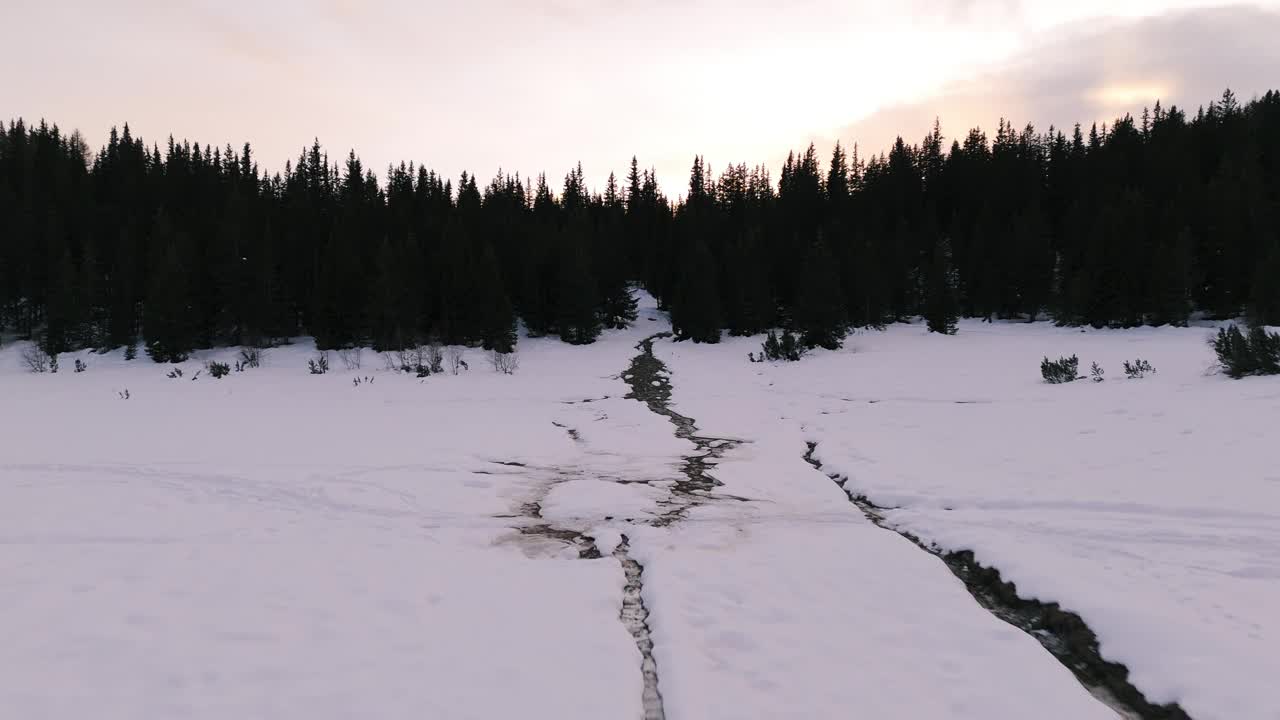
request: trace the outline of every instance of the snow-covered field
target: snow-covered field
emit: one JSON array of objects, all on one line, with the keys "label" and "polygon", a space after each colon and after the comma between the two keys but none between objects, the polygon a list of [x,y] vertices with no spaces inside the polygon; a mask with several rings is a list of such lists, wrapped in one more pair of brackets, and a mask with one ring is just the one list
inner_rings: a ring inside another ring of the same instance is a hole
[{"label": "snow-covered field", "polygon": [[[1280,526],[1280,377],[1233,380],[1207,372],[1213,365],[1205,328],[1080,331],[1050,325],[963,323],[956,337],[931,336],[919,324],[854,335],[840,352],[820,353],[793,364],[735,364],[727,361],[757,348],[758,340],[728,340],[721,346],[666,345],[661,348],[675,379],[675,405],[713,432],[773,437],[767,452],[775,467],[753,462],[723,476],[728,492],[774,492],[781,473],[800,473],[804,441],[814,441],[825,470],[848,476],[847,488],[890,510],[888,521],[946,549],[973,549],[979,562],[997,567],[1025,596],[1058,602],[1080,614],[1100,636],[1103,656],[1129,666],[1133,683],[1154,702],[1178,701],[1194,719],[1280,718]],[[1105,382],[1047,386],[1039,377],[1039,360],[1078,353],[1083,374],[1094,360],[1107,371]],[[1159,372],[1140,380],[1125,379],[1121,363],[1138,357],[1151,361]],[[842,551],[860,557],[864,546],[849,544]]]},{"label": "snow-covered field", "polygon": [[[1115,718],[1033,639],[982,610],[939,560],[866,520],[831,480],[802,461],[807,441],[817,442],[817,457],[880,505],[896,506],[889,521],[947,547],[969,547],[1029,593],[1080,611],[1149,698],[1181,701],[1194,718],[1278,718],[1280,626],[1280,468],[1268,443],[1280,413],[1280,380],[1208,378],[1204,330],[1070,331],[1043,326],[964,324],[957,338],[929,337],[918,325],[853,336],[846,350],[780,366],[746,363],[759,339],[702,346],[659,340],[653,352],[669,366],[675,410],[696,420],[701,434],[741,440],[713,470],[722,487],[692,497],[675,486],[694,444],[676,437],[674,425],[627,395],[626,371],[640,339],[669,328],[648,301],[636,326],[579,349],[548,340],[523,340],[518,373],[501,376],[471,350],[467,373],[418,379],[388,371],[367,351],[361,369],[308,375],[306,344],[274,349],[262,369],[189,380],[205,359],[233,357],[229,349],[203,353],[175,380],[150,360],[84,354],[89,370],[36,376],[21,371],[18,345],[0,347],[0,396],[6,418],[0,460],[0,718],[638,718],[644,716],[641,653],[621,614],[625,576],[614,549],[626,534],[629,556],[639,563],[666,718]],[[1039,357],[1073,352],[1108,367],[1108,381],[1049,387],[1039,382]],[[1154,362],[1158,375],[1125,382],[1118,361],[1137,355]]]}]

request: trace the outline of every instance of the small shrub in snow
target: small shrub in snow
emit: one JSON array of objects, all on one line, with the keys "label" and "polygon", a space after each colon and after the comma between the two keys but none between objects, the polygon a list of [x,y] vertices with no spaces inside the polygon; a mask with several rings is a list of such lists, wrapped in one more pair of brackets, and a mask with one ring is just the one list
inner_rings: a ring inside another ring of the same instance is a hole
[{"label": "small shrub in snow", "polygon": [[242,348],[240,351],[240,359],[237,365],[237,370],[241,371],[248,368],[259,368],[261,364],[265,359],[267,354],[265,349],[257,348]]},{"label": "small shrub in snow", "polygon": [[431,375],[443,372],[443,349],[439,343],[433,342],[427,345],[420,345],[410,349],[397,351],[393,365],[402,372],[414,374],[417,378],[425,378]]},{"label": "small shrub in snow", "polygon": [[183,372],[181,368],[174,367],[169,373],[165,375],[170,379],[177,379],[183,377]]},{"label": "small shrub in snow", "polygon": [[320,352],[315,359],[308,360],[308,367],[310,374],[317,375],[328,373],[329,368],[329,357],[328,352]]},{"label": "small shrub in snow", "polygon": [[74,360],[74,373],[80,373],[84,372],[87,368],[87,364],[81,359],[78,358]]},{"label": "small shrub in snow", "polygon": [[1074,355],[1069,358],[1061,357],[1055,361],[1051,361],[1046,357],[1042,360],[1041,369],[1042,375],[1045,381],[1050,384],[1058,384],[1071,382],[1078,379],[1078,357]]},{"label": "small shrub in snow", "polygon": [[49,355],[49,371],[52,373],[57,373],[59,369],[59,363],[57,353]]},{"label": "small shrub in snow", "polygon": [[413,373],[417,372],[421,364],[417,357],[419,353],[415,347],[410,349],[402,349],[396,352],[394,358],[394,369],[398,370],[405,373]]},{"label": "small shrub in snow", "polygon": [[451,346],[444,351],[444,367],[453,375],[458,375],[461,369],[467,369],[467,365],[463,358],[465,353],[461,348]]},{"label": "small shrub in snow", "polygon": [[754,362],[774,361],[799,361],[808,349],[789,331],[784,331],[780,337],[775,331],[770,331],[764,343],[760,354],[749,353],[749,359]]},{"label": "small shrub in snow", "polygon": [[490,360],[492,365],[495,370],[501,373],[511,375],[518,369],[519,361],[517,353],[514,351],[507,353],[503,353],[496,351],[490,352]]},{"label": "small shrub in snow", "polygon": [[197,370],[195,374],[189,379],[192,381],[196,381],[200,376],[202,372],[201,370]]},{"label": "small shrub in snow", "polygon": [[1148,374],[1155,374],[1156,370],[1149,362],[1140,358],[1136,358],[1131,364],[1129,361],[1124,361],[1123,366],[1124,371],[1128,379],[1142,379]]},{"label": "small shrub in snow", "polygon": [[1251,375],[1267,375],[1280,374],[1280,334],[1270,333],[1262,327],[1253,327],[1246,336],[1235,324],[1227,328],[1220,329],[1216,337],[1212,338],[1211,343],[1222,369],[1232,378],[1239,378]]},{"label": "small shrub in snow", "polygon": [[129,390],[126,388],[118,392],[118,396],[122,399],[127,400],[131,397]]},{"label": "small shrub in snow", "polygon": [[230,366],[226,363],[212,361],[206,364],[206,368],[212,377],[218,380],[232,372]]},{"label": "small shrub in snow", "polygon": [[137,346],[133,342],[125,346],[124,359],[127,361],[131,361],[137,359]]},{"label": "small shrub in snow", "polygon": [[338,351],[338,355],[346,370],[348,371],[361,369],[362,365],[362,352],[361,348],[347,348]]},{"label": "small shrub in snow", "polygon": [[48,371],[50,362],[50,356],[39,344],[34,342],[22,351],[21,357],[23,365],[32,373],[44,373]]},{"label": "small shrub in snow", "polygon": [[1091,378],[1093,382],[1100,382],[1104,381],[1104,377],[1105,371],[1094,361],[1091,368]]},{"label": "small shrub in snow", "polygon": [[437,374],[442,373],[444,368],[443,361],[443,347],[437,342],[432,342],[424,348],[419,348],[424,353],[422,357],[424,364],[428,367],[431,374]]}]

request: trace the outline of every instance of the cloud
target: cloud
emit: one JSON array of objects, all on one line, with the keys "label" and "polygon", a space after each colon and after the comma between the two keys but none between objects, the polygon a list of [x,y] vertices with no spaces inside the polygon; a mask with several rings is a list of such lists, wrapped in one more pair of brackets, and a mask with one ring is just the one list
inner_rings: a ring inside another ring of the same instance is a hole
[{"label": "cloud", "polygon": [[1076,123],[1107,122],[1127,112],[1136,114],[1159,99],[1165,107],[1175,103],[1189,112],[1219,96],[1229,86],[1243,99],[1263,92],[1279,81],[1274,70],[1280,66],[1280,12],[1254,7],[1234,7],[1195,10],[1135,20],[1094,21],[1051,30],[1034,37],[1026,50],[997,68],[947,87],[930,98],[887,107],[818,139],[859,143],[865,152],[885,150],[899,133],[910,142],[924,137],[936,117],[941,119],[944,135],[960,137],[972,126],[992,129],[1003,116],[1020,126],[1030,121],[1043,130],[1052,124],[1065,129]]}]

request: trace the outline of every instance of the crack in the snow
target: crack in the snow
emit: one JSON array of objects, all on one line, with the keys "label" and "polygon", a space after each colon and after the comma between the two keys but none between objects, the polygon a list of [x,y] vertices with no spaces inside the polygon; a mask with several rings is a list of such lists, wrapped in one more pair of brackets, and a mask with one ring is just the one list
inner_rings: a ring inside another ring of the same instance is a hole
[{"label": "crack in the snow", "polygon": [[653,656],[653,643],[648,622],[648,611],[643,600],[643,566],[629,555],[629,538],[624,534],[612,554],[619,560],[626,578],[620,615],[620,619],[631,634],[642,657],[642,670],[644,685],[642,696],[643,716],[644,720],[665,720],[665,715],[662,696],[658,686],[659,681],[656,662]]},{"label": "crack in the snow", "polygon": [[581,435],[577,429],[552,420],[552,424],[556,427],[564,430],[575,443],[581,443],[582,441]]},{"label": "crack in the snow", "polygon": [[[1154,704],[1128,680],[1129,670],[1125,665],[1102,659],[1097,636],[1079,614],[1061,608],[1056,602],[1045,603],[1020,597],[1014,583],[1003,580],[998,569],[981,565],[971,550],[945,551],[935,545],[926,544],[917,535],[895,527],[886,520],[885,511],[892,509],[876,505],[864,495],[855,493],[847,487],[847,477],[824,472],[844,491],[849,500],[876,526],[897,533],[923,550],[939,558],[963,584],[979,605],[996,617],[1018,628],[1035,639],[1073,674],[1086,690],[1123,717],[1138,720],[1191,720],[1178,703]],[[819,471],[823,471],[822,463],[813,456],[818,443],[808,442],[804,460]]]},{"label": "crack in the snow", "polygon": [[521,536],[558,541],[577,548],[579,559],[598,559],[602,557],[593,537],[580,531],[556,526],[546,521],[542,514],[542,503],[553,488],[560,483],[570,480],[571,476],[561,475],[537,490],[535,498],[520,505],[517,514],[495,516],[510,519],[523,519],[531,522],[513,528]]},{"label": "crack in the snow", "polygon": [[[711,495],[712,490],[723,484],[709,472],[725,452],[738,446],[742,441],[734,439],[699,435],[694,419],[670,409],[671,387],[668,368],[653,354],[653,344],[655,340],[671,336],[670,332],[662,332],[644,339],[636,346],[642,352],[633,358],[631,364],[622,377],[632,388],[625,398],[643,401],[653,413],[666,417],[675,427],[675,436],[693,443],[697,451],[682,458],[681,473],[684,479],[677,479],[670,491],[675,499],[673,507],[655,520],[654,525],[665,526],[685,518],[691,507],[713,499],[720,499],[722,495]],[[732,496],[722,496],[726,499],[745,501],[749,499]]]},{"label": "crack in the snow", "polygon": [[[710,473],[719,458],[743,441],[699,435],[694,420],[670,409],[671,386],[668,369],[653,354],[653,341],[671,334],[660,333],[647,338],[636,346],[642,352],[633,358],[623,378],[632,387],[626,398],[643,401],[652,412],[666,417],[675,427],[675,435],[694,444],[695,451],[682,457],[679,478],[636,478],[602,477],[598,479],[625,484],[643,484],[666,489],[669,495],[656,503],[663,512],[645,524],[661,527],[685,519],[690,508],[712,500],[751,502],[750,498],[712,492],[723,484]],[[641,669],[644,683],[642,702],[644,720],[664,720],[665,716],[653,646],[643,594],[643,566],[630,556],[630,540],[623,534],[612,554],[619,562],[626,578],[619,617],[634,639],[642,658]],[[499,517],[526,519],[527,523],[515,528],[519,535],[559,541],[577,547],[579,559],[597,559],[602,557],[594,538],[582,531],[558,526],[546,521],[542,515],[542,502],[556,485],[584,475],[578,468],[537,468],[522,463],[492,461],[496,464],[554,473],[554,479],[538,488],[533,499],[521,504],[517,514]],[[565,430],[572,440],[580,445],[584,442],[577,429],[552,421],[555,426]],[[609,397],[578,400],[585,404]],[[606,515],[604,521],[615,522],[614,516]],[[637,519],[628,517],[623,522],[632,523]]]}]

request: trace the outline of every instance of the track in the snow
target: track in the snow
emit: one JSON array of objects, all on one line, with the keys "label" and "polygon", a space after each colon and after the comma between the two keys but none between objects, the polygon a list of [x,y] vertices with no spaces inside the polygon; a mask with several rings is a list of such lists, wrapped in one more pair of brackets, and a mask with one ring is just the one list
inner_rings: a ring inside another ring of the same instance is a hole
[{"label": "track in the snow", "polygon": [[[927,545],[913,534],[893,527],[885,518],[885,508],[876,505],[863,495],[854,493],[847,485],[847,477],[823,472],[844,490],[849,500],[875,525],[898,534],[925,551],[939,558],[964,585],[980,606],[998,618],[1023,631],[1035,639],[1067,668],[1089,692],[1124,718],[1138,720],[1190,720],[1188,714],[1176,703],[1161,705],[1150,702],[1128,679],[1129,670],[1124,665],[1102,659],[1097,636],[1077,613],[1062,609],[1057,603],[1046,603],[1019,597],[1014,583],[1003,580],[997,568],[981,566],[969,550],[946,552],[935,546]],[[822,472],[822,463],[813,456],[818,444],[810,441],[803,460]]]}]

